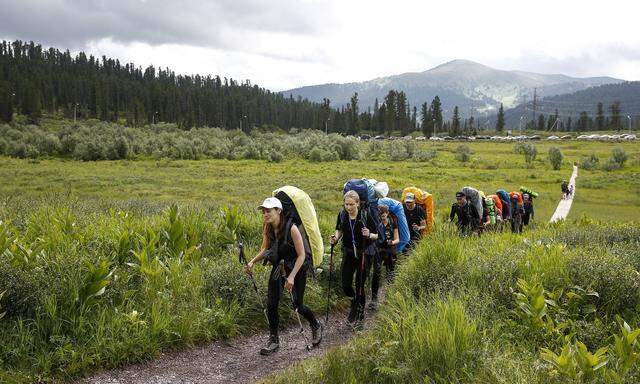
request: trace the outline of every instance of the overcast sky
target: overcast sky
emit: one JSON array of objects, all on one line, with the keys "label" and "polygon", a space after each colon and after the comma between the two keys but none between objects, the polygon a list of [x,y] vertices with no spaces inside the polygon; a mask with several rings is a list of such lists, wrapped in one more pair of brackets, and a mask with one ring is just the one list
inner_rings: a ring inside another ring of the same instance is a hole
[{"label": "overcast sky", "polygon": [[545,73],[561,73],[572,76],[611,76],[628,80],[640,80],[640,27],[638,21],[640,6],[631,1],[611,0],[605,1],[539,0],[535,2],[501,1],[315,0],[210,0],[0,0],[2,15],[0,39],[32,40],[50,46],[112,57],[141,66],[153,65],[167,67],[184,74],[216,74],[250,82],[275,90],[332,82],[350,82],[412,71],[423,71],[453,59],[468,59],[499,69],[514,69]]}]

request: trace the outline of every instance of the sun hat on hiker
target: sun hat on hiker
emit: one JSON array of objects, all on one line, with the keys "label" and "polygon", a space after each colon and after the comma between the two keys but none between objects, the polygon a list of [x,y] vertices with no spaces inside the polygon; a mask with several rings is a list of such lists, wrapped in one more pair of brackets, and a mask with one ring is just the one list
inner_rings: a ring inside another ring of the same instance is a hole
[{"label": "sun hat on hiker", "polygon": [[258,208],[259,209],[270,209],[275,208],[284,209],[280,200],[274,197],[267,197],[263,202]]}]

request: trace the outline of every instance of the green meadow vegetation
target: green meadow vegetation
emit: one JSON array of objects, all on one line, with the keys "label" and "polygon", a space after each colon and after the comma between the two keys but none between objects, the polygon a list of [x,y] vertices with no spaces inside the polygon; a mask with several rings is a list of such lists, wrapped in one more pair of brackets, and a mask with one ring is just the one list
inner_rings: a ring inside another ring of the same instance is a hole
[{"label": "green meadow vegetation", "polygon": [[269,383],[361,383],[631,383],[640,380],[639,308],[640,226],[631,224],[598,223],[585,218],[574,222],[548,225],[520,236],[506,234],[460,239],[448,228],[441,228],[403,262],[372,329],[361,334],[348,344],[331,351],[321,359],[310,359],[265,381]]},{"label": "green meadow vegetation", "polygon": [[[331,231],[341,202],[341,188],[346,179],[365,176],[390,183],[390,196],[398,199],[404,186],[416,185],[434,194],[440,230],[426,241],[404,264],[374,330],[323,359],[298,368],[293,374],[301,380],[335,382],[421,381],[427,376],[437,381],[544,382],[554,354],[579,354],[581,341],[593,355],[601,347],[609,348],[599,356],[610,362],[588,374],[599,380],[638,375],[632,361],[614,354],[613,335],[622,335],[625,320],[633,333],[638,324],[635,316],[638,232],[631,224],[614,224],[636,220],[640,210],[640,147],[634,143],[535,142],[537,156],[526,158],[517,144],[485,142],[458,143],[440,142],[366,142],[308,131],[295,135],[226,133],[209,138],[214,131],[192,133],[159,131],[127,142],[128,154],[119,160],[85,161],[73,151],[0,156],[0,382],[63,382],[95,369],[112,367],[145,359],[171,349],[267,328],[257,298],[238,261],[235,240],[243,239],[249,255],[256,251],[260,240],[261,219],[254,207],[280,185],[292,184],[304,189],[313,199],[325,239]],[[536,203],[536,224],[522,236],[499,233],[461,241],[444,222],[455,191],[468,184],[491,194],[498,188],[517,190],[522,184],[540,193]],[[569,177],[573,161],[598,163],[579,173],[578,190],[568,225],[543,226],[551,215],[560,197],[560,181]],[[230,143],[222,150],[243,155],[174,156],[177,140],[193,134],[192,140],[210,140],[200,148],[214,148],[220,140]],[[308,304],[315,309],[324,309],[327,278],[322,273],[308,285]],[[542,298],[553,302],[537,320],[517,310]],[[39,130],[29,138],[4,135],[5,148],[27,142],[37,148]],[[563,153],[557,171],[548,156],[553,146]],[[154,143],[161,151],[135,149],[139,139]],[[556,368],[558,381],[566,372],[586,375],[572,366]],[[268,270],[258,267],[258,279],[263,290]],[[260,156],[245,158],[246,148],[254,148]],[[344,306],[338,291],[331,305]],[[110,138],[95,141],[107,149]],[[595,312],[575,310],[593,304]],[[584,298],[578,306],[569,296]]]}]

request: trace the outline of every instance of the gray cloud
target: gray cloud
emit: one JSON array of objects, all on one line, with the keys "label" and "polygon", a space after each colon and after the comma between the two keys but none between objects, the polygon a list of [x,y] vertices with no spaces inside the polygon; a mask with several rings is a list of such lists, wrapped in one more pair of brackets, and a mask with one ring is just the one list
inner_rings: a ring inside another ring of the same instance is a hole
[{"label": "gray cloud", "polygon": [[310,36],[321,34],[323,26],[322,20],[315,16],[320,12],[325,14],[331,10],[321,4],[288,0],[265,1],[257,0],[218,0],[212,1],[184,0],[180,1],[138,0],[4,0],[3,5],[3,21],[0,25],[0,36],[35,41],[64,48],[76,49],[85,47],[88,42],[106,38],[122,43],[141,42],[153,45],[174,43],[230,50],[252,51],[249,39],[262,32]]}]

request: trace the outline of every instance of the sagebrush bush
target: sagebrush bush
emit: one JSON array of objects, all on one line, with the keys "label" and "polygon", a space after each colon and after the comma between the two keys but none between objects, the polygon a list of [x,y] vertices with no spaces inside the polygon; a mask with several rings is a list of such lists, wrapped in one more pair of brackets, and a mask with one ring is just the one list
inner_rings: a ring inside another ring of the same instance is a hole
[{"label": "sagebrush bush", "polygon": [[470,160],[472,152],[468,145],[460,145],[455,149],[456,155],[456,159],[461,162],[464,163],[468,162]]},{"label": "sagebrush bush", "polygon": [[559,170],[562,164],[563,159],[564,157],[560,148],[556,147],[551,147],[548,152],[549,160],[549,161],[551,165],[554,170]]},{"label": "sagebrush bush", "polygon": [[593,170],[597,168],[599,161],[599,159],[595,153],[590,154],[592,155],[582,157],[579,164],[579,167],[586,170]]},{"label": "sagebrush bush", "polygon": [[613,163],[617,164],[620,168],[622,168],[629,157],[624,148],[620,147],[615,147],[612,151],[611,159]]}]

